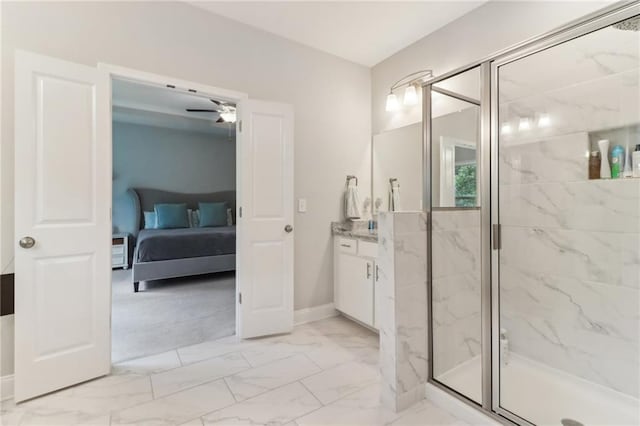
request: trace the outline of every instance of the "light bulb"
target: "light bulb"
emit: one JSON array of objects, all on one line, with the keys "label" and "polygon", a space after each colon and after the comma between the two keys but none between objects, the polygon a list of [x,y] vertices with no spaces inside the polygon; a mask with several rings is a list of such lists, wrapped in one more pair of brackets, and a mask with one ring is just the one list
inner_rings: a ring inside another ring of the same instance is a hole
[{"label": "light bulb", "polygon": [[414,85],[410,85],[405,89],[403,103],[408,106],[416,105],[418,101],[418,98],[416,89]]},{"label": "light bulb", "polygon": [[519,122],[518,130],[520,131],[529,130],[530,128],[530,123],[528,118],[521,118]]},{"label": "light bulb", "polygon": [[226,111],[221,113],[220,116],[225,122],[229,122],[234,123],[236,120],[236,115],[234,112],[230,112]]},{"label": "light bulb", "polygon": [[548,114],[544,113],[539,116],[538,123],[538,127],[540,128],[549,127],[551,122],[550,120],[550,116]]},{"label": "light bulb", "polygon": [[510,134],[512,130],[511,126],[509,123],[505,123],[502,125],[501,132],[503,134]]},{"label": "light bulb", "polygon": [[388,94],[386,101],[386,108],[385,108],[387,112],[391,112],[396,111],[399,107],[398,99],[397,98],[395,94],[391,92],[391,93]]}]

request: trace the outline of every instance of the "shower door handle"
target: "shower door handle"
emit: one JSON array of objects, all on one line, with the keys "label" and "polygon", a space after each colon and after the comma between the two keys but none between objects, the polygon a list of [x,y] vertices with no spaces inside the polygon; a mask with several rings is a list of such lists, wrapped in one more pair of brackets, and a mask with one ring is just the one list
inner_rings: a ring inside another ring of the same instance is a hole
[{"label": "shower door handle", "polygon": [[493,228],[493,249],[495,250],[499,250],[502,248],[501,239],[501,225],[499,224],[494,224],[492,228]]}]

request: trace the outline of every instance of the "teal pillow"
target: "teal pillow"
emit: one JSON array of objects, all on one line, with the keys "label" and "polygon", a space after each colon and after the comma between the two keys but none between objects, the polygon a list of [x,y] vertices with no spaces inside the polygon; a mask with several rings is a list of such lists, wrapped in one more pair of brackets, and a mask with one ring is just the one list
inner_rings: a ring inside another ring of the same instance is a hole
[{"label": "teal pillow", "polygon": [[144,214],[144,229],[156,229],[157,227],[157,222],[156,215],[155,211],[151,212],[145,211]]},{"label": "teal pillow", "polygon": [[199,227],[212,227],[227,226],[227,214],[228,204],[224,201],[219,203],[199,203]]},{"label": "teal pillow", "polygon": [[155,204],[154,208],[156,216],[157,229],[185,228],[189,227],[188,213],[186,204]]}]

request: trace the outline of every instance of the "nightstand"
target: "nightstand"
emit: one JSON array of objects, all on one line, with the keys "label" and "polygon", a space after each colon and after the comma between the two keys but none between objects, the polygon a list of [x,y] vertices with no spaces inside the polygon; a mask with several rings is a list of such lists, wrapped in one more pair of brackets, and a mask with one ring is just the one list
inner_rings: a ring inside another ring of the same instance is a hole
[{"label": "nightstand", "polygon": [[128,263],[129,253],[129,234],[125,233],[121,233],[119,234],[113,234],[112,239],[112,268],[119,268],[128,269],[129,265]]}]

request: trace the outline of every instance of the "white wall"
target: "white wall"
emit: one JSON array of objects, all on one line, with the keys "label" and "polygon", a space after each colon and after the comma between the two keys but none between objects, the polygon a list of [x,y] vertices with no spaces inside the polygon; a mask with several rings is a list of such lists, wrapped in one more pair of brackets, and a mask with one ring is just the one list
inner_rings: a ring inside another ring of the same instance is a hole
[{"label": "white wall", "polygon": [[23,3],[2,2],[2,100],[5,106],[2,111],[2,273],[12,272],[13,222],[13,83],[14,49],[20,48],[80,63],[92,65],[103,62],[245,92],[252,98],[274,100],[293,104],[295,109],[295,197],[307,197],[308,213],[296,215],[295,309],[330,303],[333,299],[330,233],[330,221],[340,220],[342,192],[346,174],[358,174],[365,188],[370,185],[370,69],[206,12],[187,4],[168,2],[139,2]]},{"label": "white wall", "polygon": [[385,111],[385,98],[389,91],[391,84],[408,73],[423,69],[432,69],[435,75],[439,75],[474,62],[505,48],[546,32],[599,9],[612,2],[598,1],[576,1],[572,2],[552,1],[491,1],[456,20],[383,61],[372,68],[372,126],[374,134],[394,128],[421,121],[421,107],[407,108],[391,114]]}]

